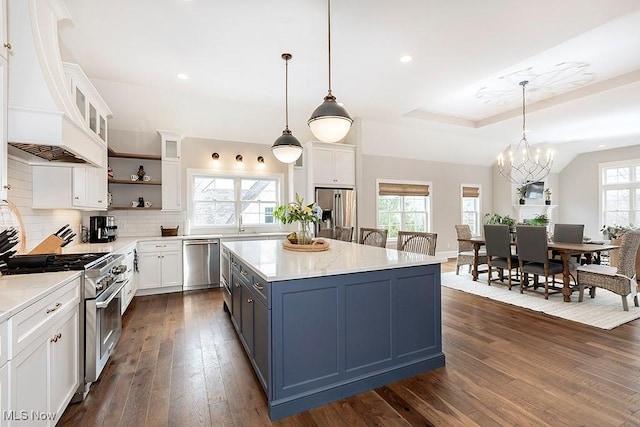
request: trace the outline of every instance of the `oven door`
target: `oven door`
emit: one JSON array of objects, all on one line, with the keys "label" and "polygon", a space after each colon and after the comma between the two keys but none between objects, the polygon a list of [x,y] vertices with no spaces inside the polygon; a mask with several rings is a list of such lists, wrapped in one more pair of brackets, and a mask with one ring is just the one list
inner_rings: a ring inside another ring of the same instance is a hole
[{"label": "oven door", "polygon": [[86,362],[85,381],[90,382],[96,381],[99,377],[121,335],[122,327],[121,308],[122,304],[121,291],[126,285],[129,279],[126,279],[111,286],[95,299],[86,300],[86,340],[85,344],[86,352]]}]

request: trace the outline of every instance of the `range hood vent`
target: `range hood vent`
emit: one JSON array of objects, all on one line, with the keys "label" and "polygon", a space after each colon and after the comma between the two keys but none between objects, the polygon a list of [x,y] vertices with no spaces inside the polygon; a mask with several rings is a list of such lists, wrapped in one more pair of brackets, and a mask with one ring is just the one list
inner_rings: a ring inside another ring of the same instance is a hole
[{"label": "range hood vent", "polygon": [[71,15],[62,0],[8,0],[9,39],[13,46],[9,59],[7,138],[9,144],[20,150],[12,150],[13,155],[24,157],[33,164],[46,162],[69,163],[86,163],[99,167],[106,167],[107,142],[92,131],[75,103],[72,78],[66,72],[61,58],[58,37],[58,21],[71,20]]},{"label": "range hood vent", "polygon": [[71,163],[86,163],[85,160],[77,157],[72,153],[59,146],[45,145],[34,144],[14,143],[10,143],[8,144],[23,151],[48,161],[55,161]]}]

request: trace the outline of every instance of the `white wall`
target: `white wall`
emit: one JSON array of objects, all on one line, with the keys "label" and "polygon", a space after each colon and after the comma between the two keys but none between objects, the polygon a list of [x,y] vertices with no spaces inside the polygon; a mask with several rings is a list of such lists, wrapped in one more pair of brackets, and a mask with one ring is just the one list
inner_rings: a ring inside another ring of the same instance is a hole
[{"label": "white wall", "polygon": [[430,192],[432,211],[432,232],[438,233],[437,252],[453,256],[457,253],[457,239],[454,226],[461,223],[461,184],[478,184],[481,188],[481,211],[483,216],[485,212],[491,212],[493,203],[492,194],[492,167],[475,166],[370,155],[362,155],[358,163],[360,179],[358,190],[358,227],[376,227],[376,202],[377,198],[376,179],[383,179],[431,182]]},{"label": "white wall", "polygon": [[566,223],[585,223],[585,235],[597,239],[603,238],[599,231],[603,226],[599,209],[599,163],[620,161],[632,159],[640,159],[640,145],[628,147],[581,154],[574,159],[560,174],[560,196],[557,200],[559,207],[559,221]]}]

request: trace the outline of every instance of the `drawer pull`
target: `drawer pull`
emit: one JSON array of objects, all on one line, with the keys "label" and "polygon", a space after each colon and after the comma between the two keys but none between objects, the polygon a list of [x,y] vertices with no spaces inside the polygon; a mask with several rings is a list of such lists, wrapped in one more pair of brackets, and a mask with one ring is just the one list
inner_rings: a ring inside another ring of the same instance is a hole
[{"label": "drawer pull", "polygon": [[238,263],[236,262],[234,262],[232,263],[234,267],[237,267],[238,265]]},{"label": "drawer pull", "polygon": [[253,303],[253,299],[249,299],[251,298],[247,299],[247,303]]},{"label": "drawer pull", "polygon": [[56,305],[52,308],[46,310],[46,314],[52,313],[53,312],[59,309],[62,305],[62,303],[56,303]]},{"label": "drawer pull", "polygon": [[240,283],[239,285],[236,281],[234,284],[236,288],[240,288]]},{"label": "drawer pull", "polygon": [[49,340],[51,341],[49,342],[56,342],[63,336],[61,335],[63,334],[59,333],[57,334]]},{"label": "drawer pull", "polygon": [[261,291],[264,289],[264,286],[257,282],[255,282],[254,285],[253,285],[256,290]]},{"label": "drawer pull", "polygon": [[247,271],[242,271],[241,274],[242,275],[246,277],[247,277],[248,273]]}]

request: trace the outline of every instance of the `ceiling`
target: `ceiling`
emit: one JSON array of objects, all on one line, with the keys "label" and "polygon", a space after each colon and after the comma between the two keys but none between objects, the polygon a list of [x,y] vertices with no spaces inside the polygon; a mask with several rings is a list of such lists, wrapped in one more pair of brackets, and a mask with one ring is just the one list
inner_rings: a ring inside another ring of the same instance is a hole
[{"label": "ceiling", "polygon": [[[522,124],[522,93],[518,82],[527,79],[527,138],[532,145],[552,148],[556,154],[554,170],[558,171],[578,153],[640,144],[640,0],[539,0],[534,5],[524,0],[400,0],[396,1],[334,0],[331,7],[332,88],[335,96],[360,123],[364,153],[483,165],[491,165],[499,152],[520,139]],[[110,0],[64,0],[74,20],[59,23],[62,58],[79,63],[96,86],[114,113],[110,128],[137,131],[178,130],[194,137],[272,144],[284,127],[285,64],[280,55],[289,51],[294,57],[289,63],[289,123],[294,134],[303,142],[313,138],[305,123],[328,89],[327,4],[325,0],[220,1],[196,0]],[[412,62],[400,63],[402,55],[411,55]],[[189,80],[178,80],[178,73],[188,74]]]}]

